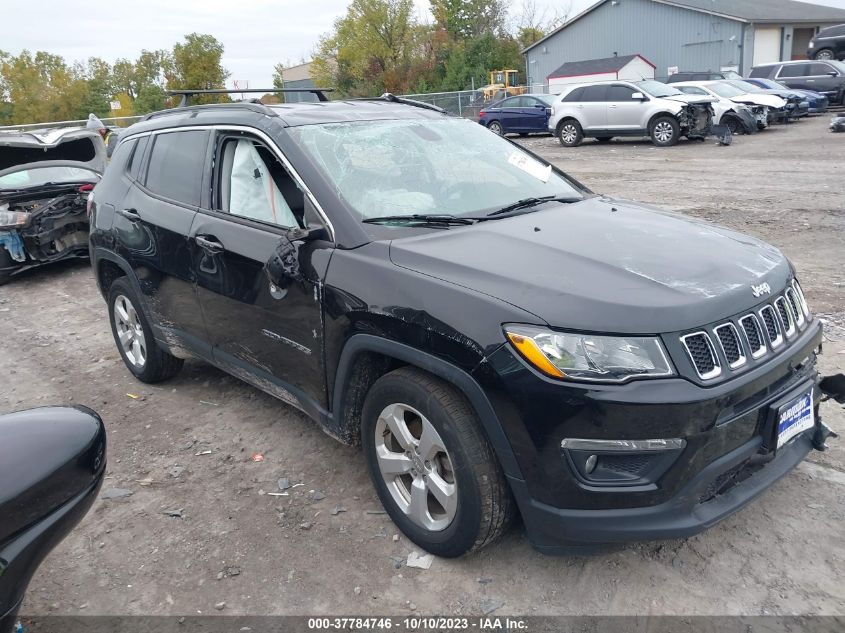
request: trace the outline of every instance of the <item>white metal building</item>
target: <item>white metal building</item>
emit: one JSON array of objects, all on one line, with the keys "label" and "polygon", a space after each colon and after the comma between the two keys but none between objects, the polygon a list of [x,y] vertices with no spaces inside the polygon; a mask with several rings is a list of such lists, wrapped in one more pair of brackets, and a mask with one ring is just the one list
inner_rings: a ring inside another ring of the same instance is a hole
[{"label": "white metal building", "polygon": [[755,64],[805,58],[808,42],[819,28],[845,23],[845,10],[791,0],[600,0],[525,50],[526,73],[529,85],[544,83],[563,63],[640,54],[656,65],[655,76],[659,79],[668,77],[671,68],[683,71],[713,71],[732,69],[746,75]]},{"label": "white metal building", "polygon": [[550,74],[547,78],[549,92],[555,94],[560,93],[565,85],[593,81],[626,80],[634,81],[655,78],[655,65],[640,55],[628,55],[626,56],[565,63]]}]

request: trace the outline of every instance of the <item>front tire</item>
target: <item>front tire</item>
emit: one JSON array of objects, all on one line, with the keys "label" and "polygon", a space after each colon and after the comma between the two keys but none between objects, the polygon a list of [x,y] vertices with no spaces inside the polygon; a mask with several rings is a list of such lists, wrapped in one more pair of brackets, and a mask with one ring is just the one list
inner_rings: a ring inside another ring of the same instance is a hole
[{"label": "front tire", "polygon": [[514,502],[494,452],[485,437],[475,412],[462,394],[449,384],[431,375],[411,367],[404,367],[383,376],[371,388],[364,403],[361,427],[361,438],[371,478],[382,503],[389,515],[406,536],[424,550],[442,557],[457,557],[483,547],[499,538],[506,530],[514,514]]},{"label": "front tire", "polygon": [[583,130],[580,124],[575,119],[569,119],[559,123],[557,130],[557,136],[560,144],[566,147],[577,147],[583,141]]},{"label": "front tire", "polygon": [[680,137],[680,126],[678,122],[674,117],[668,116],[660,116],[653,121],[650,128],[650,136],[654,145],[661,147],[668,147],[677,144]]},{"label": "front tire", "polygon": [[141,303],[130,283],[124,276],[114,281],[109,289],[108,304],[112,333],[119,352],[126,366],[135,377],[144,383],[157,383],[175,376],[182,368],[183,360],[175,357],[160,347],[155,340],[149,323],[140,307]]}]

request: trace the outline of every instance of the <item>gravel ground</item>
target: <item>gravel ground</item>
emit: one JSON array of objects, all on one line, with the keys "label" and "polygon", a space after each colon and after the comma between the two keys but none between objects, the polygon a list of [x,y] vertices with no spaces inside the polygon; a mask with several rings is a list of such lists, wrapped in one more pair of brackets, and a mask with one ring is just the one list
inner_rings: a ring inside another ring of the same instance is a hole
[{"label": "gravel ground", "polygon": [[[382,512],[366,474],[362,453],[331,440],[299,412],[205,364],[189,360],[179,377],[158,387],[139,384],[124,367],[112,341],[104,305],[85,262],[32,270],[0,289],[0,356],[7,365],[0,395],[0,413],[54,403],[83,403],[101,412],[109,431],[109,466],[104,489],[125,488],[134,492],[129,498],[98,501],[79,527],[51,554],[34,577],[23,611],[29,614],[179,614],[216,613],[245,614],[643,614],[845,614],[845,440],[832,440],[829,453],[816,453],[752,505],[704,534],[687,540],[639,544],[588,558],[551,558],[535,553],[517,524],[502,542],[466,559],[436,560],[428,571],[403,565],[413,547]],[[845,189],[830,163],[842,153],[845,136],[828,133],[824,117],[738,139],[731,147],[685,142],[672,149],[657,149],[642,141],[627,141],[565,149],[547,136],[519,140],[599,192],[658,204],[760,236],[783,249],[796,265],[812,308],[830,323],[821,370],[832,374],[845,366]],[[827,402],[821,411],[828,424],[845,437],[845,411]],[[288,489],[289,496],[271,496],[283,476],[303,485]],[[264,462],[252,462],[253,453],[264,454]]]}]

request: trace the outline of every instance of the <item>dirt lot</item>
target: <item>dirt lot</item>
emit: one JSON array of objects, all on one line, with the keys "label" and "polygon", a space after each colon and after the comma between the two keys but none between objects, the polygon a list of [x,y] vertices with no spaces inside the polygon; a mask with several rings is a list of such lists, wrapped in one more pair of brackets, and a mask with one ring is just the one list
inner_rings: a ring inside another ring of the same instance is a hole
[{"label": "dirt lot", "polygon": [[[833,440],[830,452],[814,455],[755,503],[703,535],[684,541],[640,544],[589,558],[549,558],[533,551],[518,524],[501,543],[465,560],[436,560],[428,571],[401,566],[412,546],[380,511],[359,451],[337,444],[297,411],[205,364],[188,361],[179,378],[159,386],[141,385],[125,370],[112,341],[104,305],[86,263],[76,263],[32,271],[0,289],[0,355],[6,367],[0,395],[0,412],[55,403],[82,403],[99,411],[109,426],[109,476],[103,488],[128,488],[135,494],[123,500],[99,500],[79,528],[50,555],[33,580],[23,612],[31,614],[215,614],[215,603],[226,602],[223,613],[252,614],[481,614],[845,614],[845,439]],[[812,308],[829,322],[822,372],[842,371],[845,364],[845,187],[833,161],[844,154],[845,136],[830,134],[824,117],[738,139],[732,147],[685,142],[673,149],[656,149],[646,142],[628,141],[565,150],[547,136],[524,141],[596,191],[662,205],[757,235],[781,247],[797,266]],[[828,424],[845,437],[845,411],[828,402],[821,409]],[[303,482],[289,497],[270,496],[282,476]],[[249,459],[255,451],[266,455],[260,464]],[[182,509],[182,519],[164,512]]]}]

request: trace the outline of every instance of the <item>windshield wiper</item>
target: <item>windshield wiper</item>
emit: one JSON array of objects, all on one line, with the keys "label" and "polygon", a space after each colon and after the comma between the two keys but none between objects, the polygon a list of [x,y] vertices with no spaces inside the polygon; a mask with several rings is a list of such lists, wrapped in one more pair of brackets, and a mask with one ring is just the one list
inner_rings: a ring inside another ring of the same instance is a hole
[{"label": "windshield wiper", "polygon": [[414,214],[412,215],[392,215],[368,218],[362,220],[362,222],[377,224],[395,222],[404,222],[422,224],[469,225],[476,223],[478,218],[460,217],[447,214]]},{"label": "windshield wiper", "polygon": [[570,203],[582,201],[584,199],[580,197],[567,197],[552,195],[549,196],[526,198],[501,208],[488,214],[487,217],[491,217],[503,215],[521,209],[534,207],[547,202],[557,202]]}]

